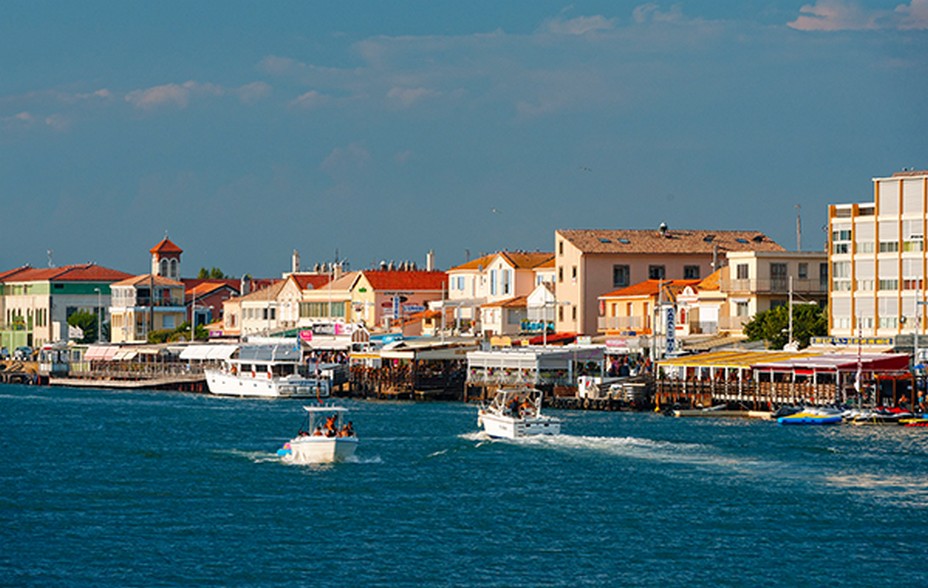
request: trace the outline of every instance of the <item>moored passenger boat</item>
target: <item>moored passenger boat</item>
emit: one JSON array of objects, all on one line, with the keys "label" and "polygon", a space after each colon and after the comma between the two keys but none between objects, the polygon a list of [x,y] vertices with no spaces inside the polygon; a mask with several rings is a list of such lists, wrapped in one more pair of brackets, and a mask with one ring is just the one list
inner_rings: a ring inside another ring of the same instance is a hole
[{"label": "moored passenger boat", "polygon": [[243,345],[232,357],[225,361],[220,369],[204,369],[209,391],[213,394],[227,396],[269,398],[327,398],[331,392],[331,380],[320,373],[309,374],[309,366],[302,363],[302,353],[299,347],[292,344],[266,344],[262,345]]}]

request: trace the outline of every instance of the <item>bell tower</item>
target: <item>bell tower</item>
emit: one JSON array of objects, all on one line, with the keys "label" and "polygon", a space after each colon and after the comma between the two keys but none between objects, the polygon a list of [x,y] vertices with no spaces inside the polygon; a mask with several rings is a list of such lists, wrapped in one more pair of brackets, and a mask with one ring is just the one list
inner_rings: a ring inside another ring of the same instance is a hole
[{"label": "bell tower", "polygon": [[152,256],[151,265],[151,274],[175,280],[180,280],[180,258],[183,251],[167,237],[166,233],[164,239],[150,250]]}]

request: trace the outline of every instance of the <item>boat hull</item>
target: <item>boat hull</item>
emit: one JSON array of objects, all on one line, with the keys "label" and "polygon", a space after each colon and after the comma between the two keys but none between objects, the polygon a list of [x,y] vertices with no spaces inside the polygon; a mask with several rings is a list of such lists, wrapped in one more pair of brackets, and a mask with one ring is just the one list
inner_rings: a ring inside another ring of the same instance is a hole
[{"label": "boat hull", "polygon": [[284,378],[268,378],[263,372],[256,375],[246,374],[236,374],[215,370],[205,370],[205,374],[209,391],[213,394],[223,396],[266,398],[325,398],[330,395],[329,384],[328,380],[318,380],[303,378],[295,378],[291,376]]},{"label": "boat hull", "polygon": [[549,417],[514,418],[510,416],[502,416],[489,413],[481,413],[478,418],[478,426],[482,426],[485,433],[490,437],[497,438],[513,439],[538,435],[560,435],[560,420]]},{"label": "boat hull", "polygon": [[277,452],[284,462],[303,465],[308,464],[330,463],[344,461],[352,457],[357,449],[358,441],[357,437],[320,437],[308,436],[294,438],[282,449]]}]

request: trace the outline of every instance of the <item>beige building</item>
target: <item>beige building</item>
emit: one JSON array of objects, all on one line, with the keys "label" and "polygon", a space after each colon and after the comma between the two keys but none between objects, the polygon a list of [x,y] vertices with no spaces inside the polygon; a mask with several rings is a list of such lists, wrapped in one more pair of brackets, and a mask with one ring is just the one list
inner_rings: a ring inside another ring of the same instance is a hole
[{"label": "beige building", "polygon": [[598,331],[599,306],[598,298],[603,294],[647,280],[698,280],[709,275],[724,262],[725,254],[731,251],[785,251],[781,246],[762,233],[753,231],[672,230],[663,225],[657,230],[559,230],[555,232],[557,331],[593,335]]},{"label": "beige building", "polygon": [[133,342],[147,342],[148,332],[175,329],[186,322],[186,307],[184,301],[184,286],[182,282],[157,275],[146,274],[130,278],[111,284],[111,341],[115,343]]},{"label": "beige building", "polygon": [[926,300],[925,274],[928,269],[924,240],[928,225],[928,171],[901,171],[889,177],[873,178],[874,195],[872,202],[853,204],[837,204],[829,207],[829,240],[828,245],[830,268],[829,297],[829,333],[841,337],[851,336],[881,337],[918,332],[924,334],[928,308],[918,303]]}]

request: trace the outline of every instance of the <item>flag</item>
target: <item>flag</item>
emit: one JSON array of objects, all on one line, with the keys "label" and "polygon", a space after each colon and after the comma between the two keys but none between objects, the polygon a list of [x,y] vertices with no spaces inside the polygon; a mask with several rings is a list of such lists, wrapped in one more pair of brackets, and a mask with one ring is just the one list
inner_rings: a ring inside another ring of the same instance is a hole
[{"label": "flag", "polygon": [[72,325],[68,325],[68,339],[83,339],[84,335],[83,329],[77,326]]}]

